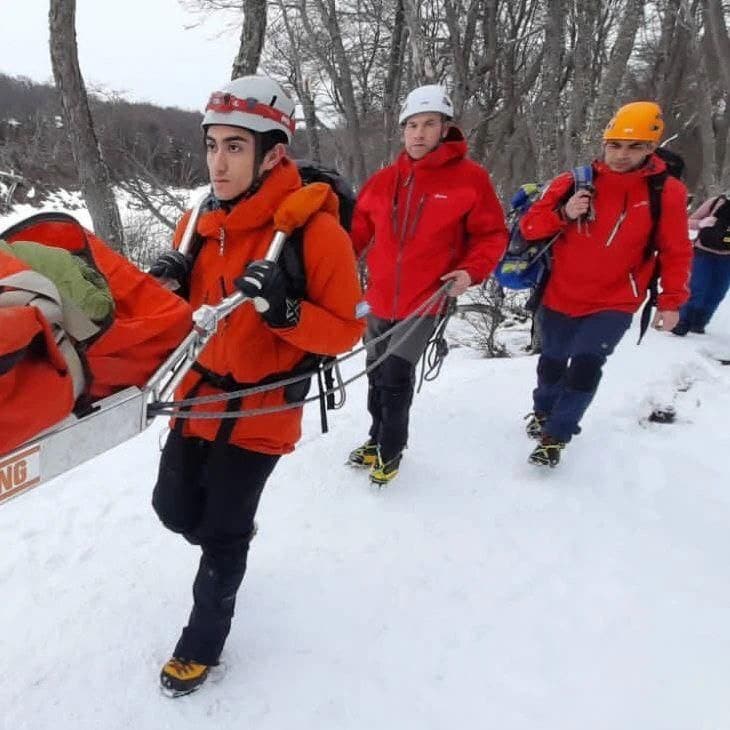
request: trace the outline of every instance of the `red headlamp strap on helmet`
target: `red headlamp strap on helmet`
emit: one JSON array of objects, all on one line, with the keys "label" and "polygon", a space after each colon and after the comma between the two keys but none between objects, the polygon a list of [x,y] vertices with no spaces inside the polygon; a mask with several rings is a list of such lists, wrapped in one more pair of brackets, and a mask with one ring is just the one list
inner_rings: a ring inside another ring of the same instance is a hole
[{"label": "red headlamp strap on helmet", "polygon": [[223,92],[214,92],[211,96],[205,110],[223,113],[240,112],[263,117],[287,127],[292,135],[295,130],[295,123],[294,119],[273,107],[263,104],[254,98],[240,99],[229,93]]}]

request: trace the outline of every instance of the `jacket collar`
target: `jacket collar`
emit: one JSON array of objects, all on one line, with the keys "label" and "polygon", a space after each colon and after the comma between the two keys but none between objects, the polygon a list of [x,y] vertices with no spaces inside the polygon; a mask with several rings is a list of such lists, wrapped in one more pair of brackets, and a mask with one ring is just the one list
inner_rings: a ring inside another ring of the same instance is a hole
[{"label": "jacket collar", "polygon": [[624,173],[617,172],[613,170],[601,159],[594,161],[593,165],[595,172],[601,176],[610,177],[627,185],[633,182],[643,178],[661,173],[667,170],[666,163],[655,154],[651,154],[640,168]]},{"label": "jacket collar", "polygon": [[281,202],[292,192],[301,187],[301,180],[295,162],[285,158],[270,171],[255,194],[241,200],[229,211],[218,209],[201,215],[197,228],[199,233],[204,236],[217,235],[218,230],[223,226],[228,231],[240,231],[256,229],[269,223]]}]

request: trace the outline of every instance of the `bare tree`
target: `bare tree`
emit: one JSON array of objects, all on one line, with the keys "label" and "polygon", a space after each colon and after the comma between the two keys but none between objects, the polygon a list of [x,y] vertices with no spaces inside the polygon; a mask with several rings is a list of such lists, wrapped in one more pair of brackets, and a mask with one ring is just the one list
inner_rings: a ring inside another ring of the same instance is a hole
[{"label": "bare tree", "polygon": [[425,35],[422,28],[419,10],[420,4],[419,0],[403,0],[406,23],[409,31],[408,38],[412,55],[414,79],[415,85],[435,83],[436,79],[436,73],[435,64],[431,56],[430,49],[427,44]]},{"label": "bare tree", "polygon": [[598,96],[594,105],[589,135],[589,139],[595,139],[598,132],[609,120],[617,100],[616,96],[626,73],[627,66],[634,47],[637,30],[642,19],[646,0],[626,0],[622,21],[617,29],[615,41],[608,62],[608,66],[603,76],[598,92]]},{"label": "bare tree", "polygon": [[[297,23],[296,13],[285,6],[284,0],[277,0],[282,25],[285,30],[288,43],[288,70],[286,74],[296,93],[302,106],[310,159],[316,163],[321,163],[321,152],[317,118],[314,99],[311,89],[311,83],[305,68],[305,60],[301,42],[302,31],[301,23]],[[275,53],[282,55],[280,46]]]},{"label": "bare tree", "polygon": [[66,128],[69,136],[83,196],[89,210],[96,232],[115,249],[121,250],[123,245],[123,230],[107,167],[102,157],[89,107],[88,99],[78,60],[75,26],[75,0],[50,0],[49,22],[50,28],[50,52],[55,82],[60,92]]},{"label": "bare tree", "polygon": [[315,39],[319,36],[322,40],[326,39],[327,43],[324,47],[317,42],[315,48],[334,85],[336,92],[341,99],[342,108],[350,134],[351,150],[351,177],[358,182],[364,181],[367,175],[361,130],[360,116],[348,56],[345,48],[337,11],[334,0],[312,0],[322,23],[322,32],[317,34],[313,26],[313,16],[309,13],[306,0],[300,0],[300,14],[303,25],[310,38]]},{"label": "bare tree", "polygon": [[599,15],[600,4],[599,0],[583,0],[576,3],[575,14],[576,37],[573,55],[573,80],[570,104],[570,113],[568,119],[566,161],[571,166],[582,160],[586,149],[591,141],[586,138],[586,120],[593,83],[593,71],[591,60],[595,47],[595,30]]},{"label": "bare tree", "polygon": [[723,4],[721,0],[705,0],[707,8],[707,15],[709,30],[717,55],[720,61],[720,67],[724,77],[725,86],[726,90],[730,92],[730,39],[724,13]]},{"label": "bare tree", "polygon": [[402,71],[407,32],[403,0],[397,0],[395,12],[383,93],[383,120],[385,132],[384,160],[390,159],[393,150],[396,134],[398,114],[398,100],[402,78]]},{"label": "bare tree", "polygon": [[231,78],[234,79],[244,75],[256,74],[259,65],[264,42],[267,24],[267,0],[243,0],[242,7],[244,18],[240,40],[239,50],[233,64]]},{"label": "bare tree", "polygon": [[555,174],[561,163],[560,146],[560,97],[563,75],[563,60],[565,29],[565,0],[547,0],[544,19],[545,51],[542,68],[539,100],[536,108],[538,112],[535,125],[540,153],[538,159],[539,178],[544,179]]}]

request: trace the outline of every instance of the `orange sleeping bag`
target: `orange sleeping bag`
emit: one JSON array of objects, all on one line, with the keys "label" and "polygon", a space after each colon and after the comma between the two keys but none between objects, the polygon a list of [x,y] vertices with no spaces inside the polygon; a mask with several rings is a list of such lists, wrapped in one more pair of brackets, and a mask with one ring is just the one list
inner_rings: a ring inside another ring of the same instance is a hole
[{"label": "orange sleeping bag", "polygon": [[[100,398],[129,386],[143,386],[167,356],[182,340],[191,329],[191,310],[187,302],[163,287],[153,278],[142,272],[66,213],[42,213],[15,225],[0,235],[11,247],[14,241],[31,241],[61,248],[81,257],[105,278],[114,299],[114,314],[101,323],[99,333],[75,348],[82,360],[86,377],[85,388],[81,398],[74,400],[72,379],[63,356],[56,346],[53,332],[43,316],[35,307],[0,307],[0,454],[9,451],[72,412],[74,404]],[[21,261],[0,252],[0,279],[27,268]]]}]

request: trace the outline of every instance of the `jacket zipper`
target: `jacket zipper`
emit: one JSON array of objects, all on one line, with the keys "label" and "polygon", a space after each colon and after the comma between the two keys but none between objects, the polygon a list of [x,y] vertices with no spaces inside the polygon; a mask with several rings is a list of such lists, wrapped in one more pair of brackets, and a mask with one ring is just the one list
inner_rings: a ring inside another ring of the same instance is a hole
[{"label": "jacket zipper", "polygon": [[624,198],[623,207],[621,212],[606,242],[605,246],[608,247],[611,245],[621,226],[627,215],[627,199],[628,197],[625,193]]},{"label": "jacket zipper", "polygon": [[620,215],[615,224],[606,242],[606,247],[608,247],[612,244],[613,240],[617,234],[619,229],[623,222],[626,217],[626,212],[627,211],[623,210]]},{"label": "jacket zipper", "polygon": [[632,290],[635,298],[639,297],[638,289],[635,278],[633,272],[629,272],[629,279]]},{"label": "jacket zipper", "polygon": [[411,226],[408,234],[408,238],[412,238],[414,235],[424,207],[426,201],[427,195],[423,194],[419,200],[418,206],[415,213],[413,222]]},{"label": "jacket zipper", "polygon": [[397,319],[397,307],[399,295],[401,275],[401,266],[403,249],[405,244],[405,238],[411,201],[414,185],[412,185],[414,175],[412,171],[406,179],[404,183],[404,187],[408,186],[408,191],[405,208],[403,222],[401,229],[401,233],[399,237],[399,245],[396,263],[396,277],[394,298],[393,307],[393,320]]},{"label": "jacket zipper", "polygon": [[225,248],[225,230],[222,226],[219,230],[219,256],[223,256]]}]

